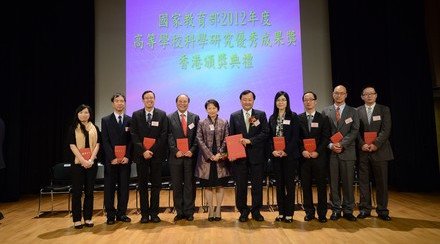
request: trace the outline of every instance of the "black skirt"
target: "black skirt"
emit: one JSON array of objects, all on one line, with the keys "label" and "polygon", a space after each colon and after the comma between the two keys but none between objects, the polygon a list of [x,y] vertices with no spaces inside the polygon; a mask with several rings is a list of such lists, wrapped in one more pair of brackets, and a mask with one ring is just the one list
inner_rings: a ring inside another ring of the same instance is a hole
[{"label": "black skirt", "polygon": [[201,187],[210,187],[227,186],[228,182],[230,177],[226,177],[218,178],[217,167],[216,162],[212,161],[211,160],[210,167],[210,171],[209,178],[208,180],[204,179],[200,179],[200,183]]}]

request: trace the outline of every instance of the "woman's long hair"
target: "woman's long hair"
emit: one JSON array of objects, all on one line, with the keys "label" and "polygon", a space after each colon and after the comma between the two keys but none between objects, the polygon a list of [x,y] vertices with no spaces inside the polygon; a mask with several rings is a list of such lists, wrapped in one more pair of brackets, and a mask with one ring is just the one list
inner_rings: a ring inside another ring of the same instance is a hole
[{"label": "woman's long hair", "polygon": [[287,104],[286,108],[285,117],[293,115],[290,107],[290,99],[288,93],[284,91],[280,91],[276,93],[274,100],[274,108],[272,116],[274,116],[276,118],[278,116],[279,110],[276,105],[276,102],[277,100],[280,96],[284,96],[286,99]]},{"label": "woman's long hair", "polygon": [[88,131],[86,129],[84,124],[82,124],[78,117],[78,113],[85,109],[85,108],[88,109],[90,116],[88,122],[92,122],[93,124],[93,116],[91,107],[87,105],[83,104],[81,104],[76,108],[74,117],[74,121],[72,125],[74,131],[77,127],[79,123],[80,127],[80,128],[83,134],[86,136],[88,135]]}]

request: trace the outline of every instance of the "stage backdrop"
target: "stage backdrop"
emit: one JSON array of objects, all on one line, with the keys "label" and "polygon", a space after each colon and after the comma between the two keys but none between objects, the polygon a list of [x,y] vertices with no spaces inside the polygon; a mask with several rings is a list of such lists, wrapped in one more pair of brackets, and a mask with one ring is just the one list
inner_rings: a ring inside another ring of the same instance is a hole
[{"label": "stage backdrop", "polygon": [[273,110],[273,100],[276,92],[282,90],[287,91],[293,99],[291,104],[293,111],[302,111],[303,107],[300,98],[303,92],[303,85],[300,16],[299,0],[287,1],[234,0],[220,1],[180,1],[174,0],[160,1],[126,0],[126,76],[127,112],[129,114],[142,107],[141,95],[143,91],[151,89],[156,93],[156,106],[169,113],[175,110],[175,97],[182,92],[188,94],[191,99],[190,109],[203,117],[206,113],[203,106],[207,99],[214,98],[220,102],[220,115],[228,119],[230,113],[240,108],[239,95],[243,90],[250,89],[256,93],[255,108],[261,109],[271,114]]}]

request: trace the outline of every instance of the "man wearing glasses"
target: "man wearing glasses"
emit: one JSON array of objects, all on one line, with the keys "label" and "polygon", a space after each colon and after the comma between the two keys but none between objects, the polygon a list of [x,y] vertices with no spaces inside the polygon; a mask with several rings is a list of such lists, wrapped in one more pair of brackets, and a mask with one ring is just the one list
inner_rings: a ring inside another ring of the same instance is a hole
[{"label": "man wearing glasses", "polygon": [[[331,150],[330,161],[330,182],[332,209],[332,214],[330,219],[334,221],[338,220],[341,216],[341,212],[343,212],[343,217],[350,221],[356,221],[356,217],[353,215],[354,203],[354,193],[353,189],[354,173],[354,167],[356,159],[356,154],[355,141],[358,135],[359,125],[359,120],[357,112],[355,108],[348,106],[345,102],[347,95],[347,90],[343,85],[339,85],[334,88],[333,95],[334,104],[325,108],[322,113],[329,118],[331,130],[331,140],[327,147]],[[339,184],[342,180],[342,187],[343,195],[342,202],[339,190]]]},{"label": "man wearing glasses", "polygon": [[388,202],[388,192],[387,188],[388,178],[388,161],[393,159],[393,154],[389,140],[388,141],[391,131],[391,115],[388,107],[376,103],[377,95],[374,87],[370,86],[366,86],[363,90],[361,97],[365,104],[357,108],[358,115],[360,120],[360,126],[358,139],[359,143],[359,174],[360,196],[360,206],[359,204],[360,214],[356,217],[363,219],[371,216],[371,208],[372,210],[369,182],[370,171],[372,172],[375,180],[376,186],[377,205],[376,210],[379,218],[386,221],[390,221],[389,212],[387,208]]}]

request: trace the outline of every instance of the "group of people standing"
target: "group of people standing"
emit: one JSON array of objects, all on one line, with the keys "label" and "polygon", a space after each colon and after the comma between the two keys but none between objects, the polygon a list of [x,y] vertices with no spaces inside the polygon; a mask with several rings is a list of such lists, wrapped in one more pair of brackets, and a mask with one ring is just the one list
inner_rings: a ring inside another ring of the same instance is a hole
[{"label": "group of people standing", "polygon": [[[161,168],[164,161],[169,160],[175,213],[174,221],[184,220],[193,221],[195,208],[195,178],[200,179],[208,209],[208,221],[220,221],[224,189],[230,177],[234,177],[236,192],[235,200],[240,222],[249,221],[249,214],[256,221],[265,221],[261,214],[263,183],[266,163],[269,157],[273,165],[276,180],[278,215],[274,221],[293,222],[295,194],[294,177],[299,168],[304,197],[305,221],[313,220],[317,211],[318,222],[327,222],[327,182],[329,177],[332,208],[331,220],[337,220],[342,217],[350,221],[371,216],[369,177],[371,170],[375,178],[377,190],[377,216],[384,220],[391,220],[388,214],[387,175],[387,162],[393,158],[389,140],[391,125],[391,119],[388,107],[376,103],[377,93],[372,85],[363,89],[361,97],[366,103],[356,109],[344,103],[348,93],[344,85],[334,87],[333,96],[334,104],[325,108],[322,113],[316,112],[317,95],[310,91],[304,93],[302,99],[306,111],[298,115],[291,110],[289,94],[281,90],[275,95],[273,114],[267,119],[265,112],[253,108],[256,94],[249,90],[243,91],[239,97],[242,108],[231,114],[229,121],[218,116],[220,105],[218,101],[210,98],[205,104],[207,115],[204,119],[189,111],[190,97],[183,93],[176,97],[176,111],[168,115],[155,106],[155,93],[149,89],[142,94],[143,108],[135,111],[131,117],[125,114],[125,95],[118,93],[112,96],[113,113],[101,119],[102,132],[93,123],[91,107],[84,105],[78,106],[69,136],[70,147],[75,157],[72,167],[73,190],[72,205],[74,228],[92,227],[93,190],[98,152],[102,146],[105,157],[105,187],[104,198],[108,225],[113,224],[117,221],[130,222],[130,218],[126,215],[128,199],[128,186],[131,162],[136,163],[139,184],[141,223],[157,223],[161,221],[159,217],[159,199],[161,184]],[[246,158],[232,158],[227,156],[226,136],[242,134],[240,142],[245,148]],[[360,212],[357,218],[353,215],[354,203],[353,185],[356,150],[359,150],[360,200]],[[314,178],[317,186],[318,203],[316,211],[313,204],[312,183]],[[248,181],[251,183],[252,204],[248,207],[247,200]],[[374,132],[376,136],[373,140],[364,140],[364,132]],[[311,139],[316,143],[312,149],[303,142]],[[284,147],[280,148],[274,138],[282,138]],[[114,200],[116,190],[118,202],[115,209]],[[81,208],[82,191],[84,194],[84,202]],[[342,197],[339,187],[342,182]]]}]

